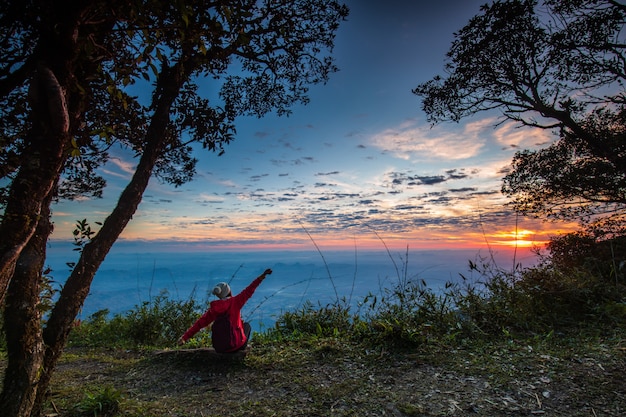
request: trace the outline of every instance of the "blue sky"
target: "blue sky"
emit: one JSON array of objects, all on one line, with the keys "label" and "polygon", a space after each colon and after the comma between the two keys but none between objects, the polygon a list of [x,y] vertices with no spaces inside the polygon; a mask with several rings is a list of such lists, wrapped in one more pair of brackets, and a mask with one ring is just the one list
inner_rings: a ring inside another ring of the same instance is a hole
[{"label": "blue sky", "polygon": [[[235,142],[227,146],[225,155],[198,152],[198,173],[194,181],[176,189],[153,179],[136,214],[121,239],[169,240],[198,242],[215,247],[311,248],[312,238],[321,246],[380,246],[381,241],[393,247],[434,248],[477,247],[486,243],[510,245],[516,238],[539,243],[557,231],[567,231],[570,227],[517,218],[504,207],[505,200],[499,192],[503,173],[517,149],[534,147],[552,140],[549,132],[524,130],[507,123],[496,126],[497,114],[483,114],[456,124],[429,126],[412,89],[444,71],[445,55],[453,39],[453,33],[467,23],[485,1],[463,0],[442,0],[427,2],[408,0],[365,1],[349,0],[350,16],[338,31],[334,56],[340,70],[327,85],[312,86],[309,105],[294,107],[291,117],[239,118]],[[54,208],[55,239],[69,239],[76,220],[85,218],[90,222],[103,221],[115,204],[137,161],[118,150],[104,171],[109,183],[103,199],[61,203]]]}]

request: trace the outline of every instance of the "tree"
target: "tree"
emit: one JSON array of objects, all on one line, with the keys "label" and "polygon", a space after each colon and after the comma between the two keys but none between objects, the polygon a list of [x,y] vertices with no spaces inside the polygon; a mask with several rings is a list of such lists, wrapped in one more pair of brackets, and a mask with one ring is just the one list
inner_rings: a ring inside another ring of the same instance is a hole
[{"label": "tree", "polygon": [[[347,16],[348,9],[334,0],[255,0],[205,1],[117,0],[50,1],[36,0],[25,2],[12,1],[0,6],[0,41],[7,53],[0,58],[0,88],[4,108],[0,134],[2,177],[9,184],[4,189],[5,203],[0,230],[0,297],[6,297],[5,313],[8,359],[0,405],[4,416],[39,416],[49,382],[77,314],[84,301],[98,267],[138,207],[152,175],[178,186],[193,177],[196,162],[191,153],[191,143],[199,143],[208,150],[221,152],[234,136],[237,115],[288,114],[291,104],[307,102],[308,85],[325,82],[336,69],[330,54],[339,23]],[[104,184],[95,169],[108,159],[107,149],[118,143],[133,150],[139,159],[135,173],[114,208],[95,235],[89,237],[43,328],[38,305],[46,243],[51,232],[50,205],[57,198],[72,198],[87,193],[98,196]],[[128,86],[139,83],[153,90],[148,106],[128,94]],[[204,94],[198,83],[209,79],[214,90]]]},{"label": "tree", "polygon": [[432,123],[455,121],[480,112],[498,110],[504,119],[520,125],[554,130],[559,138],[543,149],[519,151],[514,157],[511,170],[504,179],[502,191],[512,198],[512,206],[522,213],[546,218],[579,220],[584,227],[601,229],[606,233],[623,233],[626,216],[626,161],[625,56],[626,40],[623,32],[626,15],[626,5],[610,0],[545,0],[540,4],[535,0],[508,0],[483,6],[480,14],[474,17],[457,34],[447,55],[446,78],[438,76],[414,88],[414,93],[422,98],[422,106]]}]

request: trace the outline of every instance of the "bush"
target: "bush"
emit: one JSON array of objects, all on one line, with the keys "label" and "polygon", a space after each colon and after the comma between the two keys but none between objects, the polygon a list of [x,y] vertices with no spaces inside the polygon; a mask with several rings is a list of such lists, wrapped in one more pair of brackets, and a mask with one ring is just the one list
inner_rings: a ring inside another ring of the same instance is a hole
[{"label": "bush", "polygon": [[350,308],[344,303],[338,302],[324,306],[319,305],[316,309],[311,302],[306,301],[301,309],[291,312],[283,312],[277,319],[274,332],[280,337],[303,336],[310,336],[323,337],[345,335],[352,329],[354,317],[350,313]]},{"label": "bush", "polygon": [[601,235],[596,236],[586,232],[575,232],[552,238],[548,246],[550,254],[548,258],[550,264],[561,272],[578,271],[583,270],[589,272],[598,279],[614,285],[624,284],[624,266],[626,262],[626,236],[614,236],[606,239]]},{"label": "bush", "polygon": [[128,338],[137,345],[160,346],[172,344],[178,339],[197,318],[200,309],[198,303],[192,298],[185,301],[180,301],[170,300],[165,292],[148,302],[144,302],[141,306],[137,306],[127,314],[126,319],[128,322]]},{"label": "bush", "polygon": [[73,329],[70,339],[70,343],[75,345],[96,346],[166,346],[174,344],[177,340],[198,317],[202,310],[200,304],[191,297],[184,301],[168,299],[168,293],[164,292],[152,300],[145,302],[131,310],[124,315],[119,314],[108,320],[109,311],[105,309],[92,314],[86,321],[80,323]]},{"label": "bush", "polygon": [[108,318],[110,312],[107,308],[96,312],[91,315],[84,321],[77,321],[70,334],[69,345],[94,346],[123,346],[127,345],[124,335],[128,332],[125,328],[126,323],[117,316],[110,320]]},{"label": "bush", "polygon": [[385,292],[380,300],[374,296],[365,297],[364,303],[369,303],[369,310],[365,315],[366,320],[360,323],[355,332],[355,337],[363,341],[374,344],[384,344],[399,347],[412,347],[421,345],[436,337],[453,337],[457,331],[457,316],[455,311],[451,292],[452,284],[446,284],[446,290],[441,294],[437,294],[425,284],[425,280],[404,280],[392,289]]},{"label": "bush", "polygon": [[613,325],[623,319],[620,307],[607,308],[607,306],[623,305],[625,291],[608,282],[600,275],[582,267],[565,267],[558,268],[551,262],[544,261],[538,266],[509,272],[500,269],[488,262],[477,264],[470,262],[471,269],[482,277],[479,286],[469,285],[455,295],[455,302],[464,320],[465,328],[473,328],[484,334],[497,335],[504,331],[544,333],[574,329],[585,323]]},{"label": "bush", "polygon": [[86,392],[82,400],[76,405],[71,413],[71,416],[76,417],[111,417],[117,414],[121,398],[121,392],[110,386],[103,387],[93,392]]}]

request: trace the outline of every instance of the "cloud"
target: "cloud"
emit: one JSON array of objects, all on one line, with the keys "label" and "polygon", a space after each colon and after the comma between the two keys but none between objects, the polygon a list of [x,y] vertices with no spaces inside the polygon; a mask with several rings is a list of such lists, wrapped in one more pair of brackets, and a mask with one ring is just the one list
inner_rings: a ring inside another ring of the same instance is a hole
[{"label": "cloud", "polygon": [[464,188],[453,189],[449,189],[450,192],[455,193],[460,193],[473,192],[477,191],[477,188],[475,187],[462,187]]},{"label": "cloud", "polygon": [[513,122],[506,122],[494,130],[494,137],[497,142],[505,147],[526,149],[533,148],[549,143],[555,139],[555,137],[552,132],[544,129],[534,128],[522,126]]},{"label": "cloud", "polygon": [[134,174],[136,166],[136,165],[135,161],[125,161],[120,158],[114,157],[112,158],[108,161],[115,165],[121,170],[126,173],[130,174]]},{"label": "cloud", "polygon": [[423,159],[458,160],[470,158],[476,156],[484,146],[486,141],[485,133],[486,129],[486,123],[482,121],[467,124],[459,131],[446,130],[438,126],[431,128],[427,126],[419,125],[411,121],[405,123],[394,129],[388,129],[371,137],[370,144],[380,149],[384,152],[389,153],[400,159],[409,160]]},{"label": "cloud", "polygon": [[484,160],[479,167],[467,168],[471,175],[479,177],[485,181],[490,181],[499,186],[503,177],[510,166],[511,159],[507,157],[502,158],[496,158],[492,160]]},{"label": "cloud", "polygon": [[370,205],[375,204],[379,202],[379,200],[368,199],[364,199],[359,201],[358,200],[358,204],[363,205]]},{"label": "cloud", "polygon": [[271,160],[272,164],[276,165],[277,166],[281,166],[285,164],[288,164],[294,166],[301,166],[306,164],[307,163],[312,163],[317,162],[315,158],[311,156],[307,156],[305,157],[297,158],[291,161],[289,161]]},{"label": "cloud", "polygon": [[422,185],[431,186],[440,184],[452,180],[462,180],[470,177],[470,174],[477,174],[478,172],[475,168],[468,173],[463,169],[451,169],[445,171],[444,174],[432,175],[411,175],[410,173],[393,171],[386,174],[390,179],[391,185],[395,187],[400,186],[417,186]]},{"label": "cloud", "polygon": [[266,173],[264,174],[260,174],[251,176],[250,179],[250,180],[255,182],[259,181],[263,178],[268,176],[270,175]]},{"label": "cloud", "polygon": [[239,186],[235,181],[228,179],[220,179],[215,182],[218,184],[218,185],[229,188],[239,188]]},{"label": "cloud", "polygon": [[222,203],[226,200],[223,197],[215,195],[210,195],[208,194],[202,193],[198,195],[196,199],[197,203],[201,204],[218,203]]},{"label": "cloud", "polygon": [[259,139],[263,139],[269,136],[270,134],[269,132],[265,131],[257,131],[254,133],[254,137]]},{"label": "cloud", "polygon": [[[113,177],[121,178],[126,180],[130,178],[135,172],[136,164],[134,160],[126,161],[118,157],[111,157],[109,160],[107,165],[102,170],[103,174]],[[108,168],[111,164],[113,169]]]},{"label": "cloud", "polygon": [[[453,179],[457,180],[464,179],[469,177],[469,174],[465,173],[464,170],[452,169],[446,171],[447,176],[448,175],[449,179]],[[477,170],[474,170],[470,173],[475,174],[479,173],[478,172]]]},{"label": "cloud", "polygon": [[416,176],[409,179],[413,180],[407,185],[432,185],[441,183],[446,181],[446,177],[439,175],[437,176]]}]

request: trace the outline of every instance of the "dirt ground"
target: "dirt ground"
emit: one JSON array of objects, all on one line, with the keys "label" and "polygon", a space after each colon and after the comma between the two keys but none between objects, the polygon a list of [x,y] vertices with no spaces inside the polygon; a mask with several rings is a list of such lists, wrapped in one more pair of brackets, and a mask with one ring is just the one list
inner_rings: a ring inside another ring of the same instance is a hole
[{"label": "dirt ground", "polygon": [[208,349],[143,352],[106,350],[69,350],[57,371],[46,414],[50,417],[72,415],[72,405],[106,386],[112,386],[123,395],[116,415],[132,416],[419,416],[626,416],[626,361],[625,342],[620,340],[594,345],[593,349],[541,348],[520,344],[501,344],[464,350],[439,347],[393,354],[383,351],[369,351],[330,340],[306,347],[298,345],[251,346],[247,354],[234,357],[215,354]]}]

